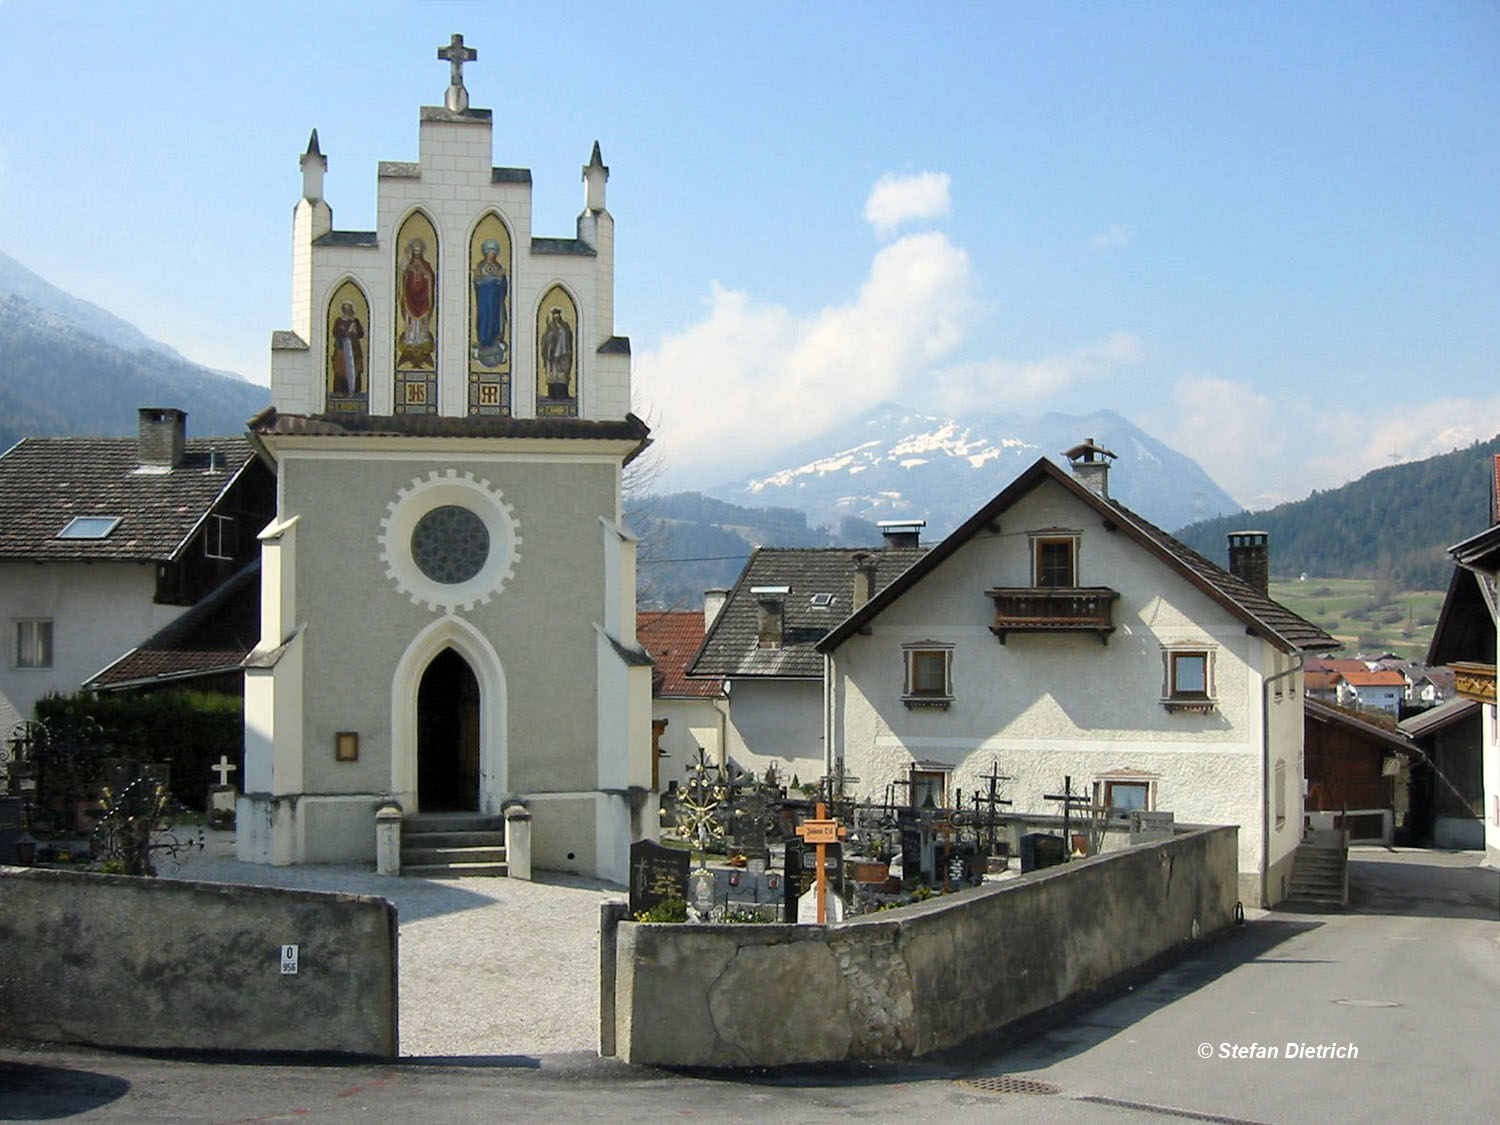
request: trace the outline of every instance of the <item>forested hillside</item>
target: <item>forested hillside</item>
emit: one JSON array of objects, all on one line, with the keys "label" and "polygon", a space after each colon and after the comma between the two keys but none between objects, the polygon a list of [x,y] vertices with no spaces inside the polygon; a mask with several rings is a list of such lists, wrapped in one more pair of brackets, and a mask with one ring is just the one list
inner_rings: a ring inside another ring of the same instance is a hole
[{"label": "forested hillside", "polygon": [[1379,469],[1337,489],[1313,492],[1308,498],[1263,511],[1197,522],[1176,532],[1177,536],[1202,554],[1224,564],[1227,532],[1257,528],[1270,533],[1272,574],[1279,576],[1355,577],[1384,579],[1409,590],[1446,588],[1452,564],[1446,548],[1492,524],[1492,458],[1500,449],[1499,436],[1468,448],[1421,461]]}]

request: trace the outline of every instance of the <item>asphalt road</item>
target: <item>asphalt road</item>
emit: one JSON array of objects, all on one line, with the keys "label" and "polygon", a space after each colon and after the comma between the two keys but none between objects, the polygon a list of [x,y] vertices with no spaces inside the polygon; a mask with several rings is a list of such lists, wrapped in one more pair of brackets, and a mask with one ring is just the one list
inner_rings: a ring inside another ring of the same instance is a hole
[{"label": "asphalt road", "polygon": [[[819,1122],[839,1120],[1128,1122],[1185,1120],[1295,1123],[1493,1120],[1500,1100],[1500,1069],[1494,1062],[1500,1022],[1500,874],[1477,866],[1478,855],[1356,849],[1351,858],[1353,910],[1342,914],[1271,913],[1202,946],[1179,963],[1052,1019],[923,1063],[877,1068],[832,1068],[774,1074],[690,1075],[635,1068],[581,1054],[409,1060],[387,1065],[291,1065],[264,1060],[188,1059],[0,1044],[0,1120],[217,1121],[659,1121],[672,1118]],[[974,1087],[1005,1075],[1054,1084],[1056,1094],[992,1093]],[[1310,1045],[1314,1057],[1287,1058],[1287,1044]],[[1354,1057],[1315,1056],[1318,1045],[1353,1051]]]}]

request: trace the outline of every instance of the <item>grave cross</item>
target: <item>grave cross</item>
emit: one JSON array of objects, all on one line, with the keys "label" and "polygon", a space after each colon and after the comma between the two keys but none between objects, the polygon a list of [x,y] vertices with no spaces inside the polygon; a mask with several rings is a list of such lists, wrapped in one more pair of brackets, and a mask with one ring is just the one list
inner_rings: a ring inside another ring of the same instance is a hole
[{"label": "grave cross", "polygon": [[221,754],[220,760],[211,767],[211,771],[218,774],[218,784],[221,788],[229,786],[228,775],[233,772],[237,771],[237,766],[229,761],[226,755]]},{"label": "grave cross", "polygon": [[974,798],[975,808],[982,802],[987,805],[986,823],[988,838],[988,845],[993,855],[996,821],[996,806],[1013,806],[1013,800],[999,798],[998,793],[999,781],[1015,780],[1011,775],[998,775],[998,758],[992,762],[991,774],[982,776],[981,780],[988,781],[988,794],[982,797],[976,794]]},{"label": "grave cross", "polygon": [[827,844],[837,844],[848,832],[833,819],[827,817],[826,804],[818,801],[815,811],[815,818],[807,820],[797,827],[796,832],[806,844],[815,846],[816,858],[817,923],[826,925],[826,896],[827,890],[825,864]]},{"label": "grave cross", "polygon": [[465,62],[477,60],[477,51],[464,45],[462,34],[454,33],[448,47],[438,49],[437,58],[450,62],[450,86],[445,95],[445,106],[453,112],[462,112],[468,108],[468,95],[463,83],[462,69]]},{"label": "grave cross", "polygon": [[1071,834],[1071,812],[1076,806],[1080,809],[1091,806],[1091,798],[1085,794],[1075,793],[1071,790],[1071,775],[1065,775],[1065,783],[1062,794],[1043,794],[1043,800],[1062,802],[1063,806],[1063,819],[1064,853],[1065,859],[1071,860],[1072,845]]}]

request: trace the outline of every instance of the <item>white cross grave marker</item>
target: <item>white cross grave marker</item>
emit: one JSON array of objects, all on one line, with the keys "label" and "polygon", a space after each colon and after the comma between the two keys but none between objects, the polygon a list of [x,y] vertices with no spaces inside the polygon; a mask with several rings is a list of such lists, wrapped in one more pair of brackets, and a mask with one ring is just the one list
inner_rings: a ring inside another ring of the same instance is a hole
[{"label": "white cross grave marker", "polygon": [[218,786],[223,787],[229,787],[228,774],[237,771],[237,766],[229,761],[226,755],[221,755],[219,762],[211,767],[211,771],[218,773]]}]

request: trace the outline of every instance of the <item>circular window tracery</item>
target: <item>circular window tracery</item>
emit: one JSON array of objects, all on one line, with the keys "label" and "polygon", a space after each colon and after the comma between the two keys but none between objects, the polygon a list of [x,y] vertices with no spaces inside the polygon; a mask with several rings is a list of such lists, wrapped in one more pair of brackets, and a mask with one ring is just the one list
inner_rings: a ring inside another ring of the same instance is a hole
[{"label": "circular window tracery", "polygon": [[467,507],[449,504],[429,510],[417,522],[411,537],[412,557],[419,570],[433,581],[448,585],[466,582],[478,575],[484,566],[489,554],[490,536],[482,519]]}]

